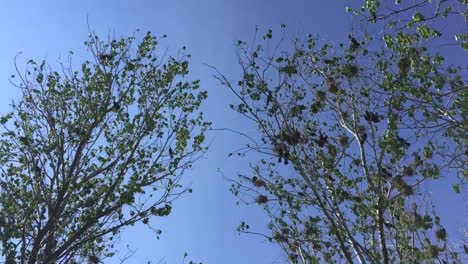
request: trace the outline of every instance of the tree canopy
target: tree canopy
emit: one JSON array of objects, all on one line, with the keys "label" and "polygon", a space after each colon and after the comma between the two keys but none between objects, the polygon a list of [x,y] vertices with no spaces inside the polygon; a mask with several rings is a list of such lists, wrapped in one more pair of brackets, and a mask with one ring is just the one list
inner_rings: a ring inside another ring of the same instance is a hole
[{"label": "tree canopy", "polygon": [[171,202],[187,189],[179,184],[180,177],[207,148],[203,145],[205,132],[209,125],[198,110],[207,93],[199,90],[199,81],[188,82],[184,80],[188,72],[188,56],[184,48],[174,57],[167,57],[157,51],[159,39],[148,32],[136,46],[134,37],[103,41],[93,33],[85,43],[91,57],[81,64],[80,70],[74,70],[71,64],[62,64],[59,71],[51,71],[45,62],[28,61],[28,71],[16,77],[23,96],[19,101],[12,103],[12,111],[0,119],[3,128],[0,143],[0,250],[7,263],[98,263],[102,259],[113,255],[112,241],[122,229],[139,221],[149,225],[151,216],[167,216],[171,211]]},{"label": "tree canopy", "polygon": [[[275,40],[273,30],[267,30],[262,39],[251,43],[237,41],[238,60],[244,75],[235,84],[219,73],[217,77],[239,100],[232,108],[257,125],[261,138],[254,144],[249,143],[244,150],[254,150],[267,156],[252,165],[251,177],[242,173],[238,179],[233,179],[232,192],[242,200],[253,201],[262,205],[270,219],[268,226],[272,233],[263,235],[283,248],[292,263],[461,263],[461,256],[467,248],[449,239],[443,220],[434,208],[432,197],[426,190],[428,181],[451,181],[455,196],[467,178],[467,86],[462,66],[452,65],[433,43],[452,43],[438,28],[440,21],[444,19],[459,21],[464,2],[446,1],[390,4],[384,1],[370,0],[358,9],[346,8],[358,18],[356,25],[361,30],[353,30],[348,37],[349,43],[332,43],[313,35],[289,40],[284,33],[280,33],[280,40]],[[458,52],[466,52],[466,32],[457,33]],[[246,222],[242,222],[238,230],[248,233],[255,233]]]},{"label": "tree canopy", "polygon": [[[436,206],[441,184],[450,185],[451,193],[443,190],[444,195],[459,195],[465,188],[468,175],[468,97],[466,65],[454,63],[453,58],[466,56],[468,48],[468,0],[429,0],[401,1],[364,0],[350,2],[348,7],[343,6],[353,20],[341,42],[313,34],[291,37],[283,23],[279,30],[257,29],[252,42],[236,41],[236,53],[241,75],[233,81],[218,70],[215,77],[238,101],[228,106],[256,126],[254,134],[236,131],[251,141],[236,152],[241,158],[254,151],[259,159],[251,163],[248,172],[240,171],[238,177],[231,178],[231,191],[240,201],[261,208],[267,217],[267,233],[260,232],[247,220],[240,223],[238,231],[262,236],[281,248],[291,263],[462,263],[468,254],[468,241],[453,236],[446,216],[439,213]],[[171,57],[161,50],[160,43],[166,36],[156,37],[149,32],[141,37],[133,36],[120,39],[103,39],[91,32],[85,44],[88,55],[77,65],[71,60],[73,53],[56,67],[42,61],[29,60],[25,67],[16,65],[17,73],[11,78],[21,93],[19,100],[13,101],[10,112],[0,117],[0,260],[7,263],[102,263],[117,252],[113,245],[123,230],[138,223],[146,224],[158,239],[162,231],[152,225],[155,219],[170,215],[175,198],[192,190],[180,181],[207,149],[205,137],[212,124],[205,119],[201,108],[208,94],[200,88],[200,81],[188,79],[190,55],[184,47]],[[188,261],[186,252],[181,262]]]}]

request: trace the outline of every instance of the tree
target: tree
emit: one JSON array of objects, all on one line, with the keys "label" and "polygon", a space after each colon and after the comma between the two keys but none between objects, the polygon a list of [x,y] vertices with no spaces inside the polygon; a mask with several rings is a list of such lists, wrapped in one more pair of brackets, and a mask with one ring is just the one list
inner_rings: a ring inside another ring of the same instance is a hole
[{"label": "tree", "polygon": [[[273,31],[269,30],[263,37],[264,43],[237,42],[237,53],[243,76],[236,86],[219,72],[217,78],[238,97],[240,103],[230,106],[258,126],[261,138],[255,143],[246,145],[245,150],[255,150],[268,156],[252,166],[251,176],[242,175],[232,183],[232,192],[242,200],[250,198],[263,206],[270,219],[269,228],[272,234],[264,234],[267,238],[281,246],[293,263],[459,263],[463,249],[450,242],[441,216],[437,214],[425,189],[427,181],[447,180],[447,175],[459,174],[454,189],[457,193],[467,176],[466,121],[468,88],[459,67],[447,65],[442,55],[435,52],[430,46],[441,34],[424,23],[425,19],[416,5],[411,19],[392,20],[392,26],[406,24],[407,29],[388,29],[388,21],[375,25],[384,33],[380,36],[367,31],[349,35],[349,44],[332,45],[312,35],[285,43],[284,39],[272,45]],[[379,21],[379,11],[368,4],[382,1],[366,1],[372,23]],[[244,221],[238,229],[243,232],[254,233]],[[443,19],[443,14],[438,12],[436,19]],[[437,9],[442,4],[448,1],[437,1]],[[371,27],[365,19],[363,28]]]},{"label": "tree", "polygon": [[[370,35],[382,35],[384,44],[396,54],[407,53],[416,50],[428,51],[424,61],[432,60],[439,65],[446,60],[445,56],[451,53],[466,57],[468,49],[468,2],[464,0],[451,1],[447,0],[436,1],[428,0],[423,0],[405,3],[398,1],[391,3],[378,0],[365,0],[361,9],[348,7],[345,9],[358,17],[362,17],[361,21],[375,32],[367,32],[366,37]],[[426,80],[435,83],[436,91],[427,90],[428,94],[424,96],[412,96],[413,103],[415,108],[424,108],[425,118],[430,120],[446,132],[462,148],[468,144],[465,131],[468,126],[468,98],[466,85],[462,79],[457,78],[450,84],[454,89],[439,90],[447,79],[435,69],[428,68],[423,60],[422,64],[411,65],[411,67],[422,67],[421,74],[416,79],[421,82],[427,76]],[[459,168],[463,168],[461,174],[465,181],[468,176],[467,168],[463,159],[459,159],[460,155],[452,155]],[[464,69],[460,67],[465,65],[447,67],[445,74],[455,75]],[[452,25],[451,29],[444,28],[444,24]],[[412,59],[419,60],[419,53]],[[434,76],[430,76],[432,72],[435,72]],[[468,149],[465,148],[465,153],[468,153]],[[404,59],[402,64],[398,66],[404,66]],[[459,189],[458,185],[453,187]]]},{"label": "tree", "polygon": [[[454,18],[461,21],[458,21],[462,23],[452,24],[455,27],[447,31],[449,38],[444,39],[448,42],[444,45],[451,46],[456,45],[468,51],[468,34],[467,30],[468,20],[466,16],[468,2],[465,0],[441,0],[437,1],[427,0],[420,0],[409,2],[398,0],[390,2],[379,0],[365,0],[357,2],[357,5],[363,4],[359,6],[346,7],[346,11],[362,18],[361,20],[377,25],[383,31],[393,30],[402,31],[403,28],[409,28],[410,32],[416,30],[423,36],[428,36],[435,33],[438,37],[442,36],[436,28],[440,28],[440,24],[436,25],[442,19],[446,22],[452,23]],[[451,37],[455,37],[448,41]]]},{"label": "tree", "polygon": [[103,258],[112,256],[112,241],[122,229],[140,222],[149,225],[152,216],[167,216],[171,211],[171,202],[181,194],[190,190],[179,183],[180,177],[206,149],[203,144],[205,132],[209,125],[197,109],[208,94],[204,91],[199,91],[199,81],[187,82],[183,80],[188,73],[188,55],[183,48],[176,57],[166,57],[156,51],[159,40],[148,32],[135,48],[135,36],[106,42],[99,39],[97,35],[91,33],[85,45],[92,56],[81,64],[81,71],[74,71],[71,65],[61,64],[61,71],[50,71],[45,62],[29,61],[26,73],[20,76],[19,86],[22,92],[21,100],[12,104],[12,111],[0,119],[3,128],[0,143],[0,251],[6,263],[100,263]]}]

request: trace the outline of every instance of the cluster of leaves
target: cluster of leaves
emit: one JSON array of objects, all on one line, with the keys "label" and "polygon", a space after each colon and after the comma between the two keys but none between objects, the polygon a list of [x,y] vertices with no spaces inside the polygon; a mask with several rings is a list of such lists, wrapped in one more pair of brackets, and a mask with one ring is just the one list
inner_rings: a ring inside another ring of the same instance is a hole
[{"label": "cluster of leaves", "polygon": [[[403,30],[412,35],[419,35],[425,39],[432,37],[439,37],[443,34],[437,29],[440,25],[441,21],[455,26],[454,30],[450,32],[450,38],[454,37],[457,45],[465,50],[468,50],[468,32],[467,34],[468,18],[467,14],[468,8],[468,1],[464,0],[440,0],[436,1],[430,0],[404,1],[398,0],[393,1],[371,0],[365,0],[353,3],[357,6],[347,6],[345,11],[349,12],[365,21],[375,25],[380,32],[391,32],[394,34]],[[365,23],[367,27],[370,24]]]},{"label": "cluster of leaves", "polygon": [[[365,0],[362,6],[347,7],[346,10],[358,17],[365,18],[360,21],[368,28],[363,32],[363,37],[368,45],[381,44],[379,39],[375,39],[372,35],[382,36],[385,48],[379,55],[391,61],[397,61],[398,74],[405,83],[395,86],[388,80],[386,87],[396,87],[410,94],[410,100],[414,102],[408,108],[409,114],[414,114],[414,108],[424,108],[424,116],[417,121],[431,120],[431,124],[414,123],[415,126],[438,126],[443,133],[456,141],[457,150],[450,155],[459,169],[460,176],[466,180],[468,173],[463,157],[462,151],[468,156],[468,141],[465,131],[468,127],[467,109],[468,99],[468,93],[465,82],[462,78],[462,71],[466,71],[466,67],[456,66],[441,68],[447,57],[457,58],[456,54],[460,54],[462,58],[468,49],[468,2],[463,0],[451,1],[445,0],[439,1],[425,0],[410,2],[395,1],[394,3],[377,0]],[[384,74],[389,72],[390,64],[381,63],[376,65]],[[417,89],[422,87],[433,87],[433,90]],[[454,25],[450,30],[446,29],[445,24]],[[460,185],[454,184],[454,189],[459,192]],[[413,78],[407,79],[407,74],[410,70]],[[459,45],[463,50],[458,49],[453,45]],[[364,47],[363,54],[368,51]]]},{"label": "cluster of leaves", "polygon": [[[264,43],[248,44],[239,40],[237,47],[237,53],[244,77],[235,86],[220,73],[217,78],[238,97],[240,102],[232,108],[257,124],[262,137],[259,143],[246,147],[275,156],[274,160],[265,158],[257,165],[252,165],[252,177],[240,177],[232,186],[232,192],[243,200],[247,197],[257,197],[256,202],[263,205],[270,218],[269,228],[273,231],[267,237],[281,246],[293,263],[337,263],[341,262],[380,263],[441,263],[459,261],[459,256],[447,241],[447,235],[439,217],[430,206],[430,202],[421,198],[424,193],[424,182],[458,172],[463,180],[467,174],[466,139],[466,103],[467,88],[458,67],[445,66],[442,55],[430,53],[423,45],[426,38],[422,33],[385,35],[386,48],[375,47],[376,40],[364,34],[360,41],[350,35],[350,45],[330,45],[311,35],[304,39],[296,39],[285,48],[291,52],[281,52],[285,41],[272,45],[273,32],[269,30],[263,37]],[[276,163],[276,157],[287,155],[290,166],[285,168]],[[292,143],[284,139],[284,134],[292,135],[293,131],[299,131],[299,138]],[[249,226],[243,223],[238,229],[249,233]],[[455,191],[459,192],[459,185],[454,185]]]},{"label": "cluster of leaves", "polygon": [[0,250],[7,263],[81,263],[86,260],[90,263],[98,263],[102,258],[113,256],[112,242],[122,229],[139,221],[148,224],[151,216],[167,216],[171,211],[171,201],[188,189],[179,184],[180,177],[206,149],[203,145],[205,132],[210,124],[204,121],[198,108],[207,95],[205,91],[199,91],[199,81],[188,82],[182,81],[188,72],[188,56],[182,49],[176,57],[165,57],[156,52],[159,40],[148,32],[135,48],[135,37],[104,42],[92,33],[85,44],[92,58],[82,63],[80,71],[74,71],[70,65],[62,65],[61,71],[50,71],[45,62],[37,63],[29,60],[27,72],[18,76],[22,95],[21,101],[12,104],[13,111],[0,119],[3,130],[0,141]]}]

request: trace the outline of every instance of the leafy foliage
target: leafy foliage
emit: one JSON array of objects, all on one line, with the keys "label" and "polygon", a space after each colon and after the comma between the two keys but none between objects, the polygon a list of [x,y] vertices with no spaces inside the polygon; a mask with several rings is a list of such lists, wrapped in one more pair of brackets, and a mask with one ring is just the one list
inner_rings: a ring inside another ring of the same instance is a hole
[{"label": "leafy foliage", "polygon": [[50,71],[45,62],[29,61],[26,74],[19,76],[22,99],[12,104],[12,112],[0,118],[3,129],[0,142],[0,251],[8,263],[99,263],[103,258],[113,256],[112,241],[122,229],[140,221],[148,225],[152,216],[167,216],[171,211],[171,201],[187,190],[178,183],[181,176],[206,149],[203,145],[205,132],[210,124],[204,121],[198,108],[207,95],[205,91],[199,91],[199,81],[188,82],[182,81],[188,73],[188,55],[184,53],[185,48],[175,57],[165,57],[156,52],[159,40],[148,32],[135,47],[135,37],[103,42],[95,34],[91,34],[85,44],[92,58],[83,62],[80,71],[73,71],[70,65],[62,65],[61,71]]},{"label": "leafy foliage", "polygon": [[[270,219],[269,227],[272,232],[268,238],[282,247],[293,263],[427,263],[460,262],[457,251],[449,242],[441,218],[431,206],[431,201],[424,198],[424,182],[440,180],[442,175],[458,173],[462,182],[466,179],[467,168],[466,143],[466,116],[467,104],[461,104],[466,98],[467,87],[461,73],[462,67],[447,66],[442,55],[433,53],[424,46],[428,38],[421,28],[407,34],[403,30],[384,35],[385,47],[378,45],[381,40],[365,34],[360,38],[349,35],[350,44],[331,45],[312,35],[288,43],[280,42],[271,44],[273,33],[270,29],[264,36],[264,42],[249,44],[240,40],[236,49],[244,77],[235,86],[221,73],[217,78],[238,97],[239,103],[230,107],[257,124],[262,137],[259,143],[246,147],[275,156],[273,160],[266,158],[252,166],[252,176],[233,180],[232,192],[242,200],[254,196],[258,204],[262,204]],[[379,6],[379,1],[366,1],[371,16]],[[249,233],[249,225],[243,222],[238,230]],[[423,15],[418,15],[413,20],[424,21]],[[252,184],[259,179],[264,183],[260,186]]]},{"label": "leafy foliage", "polygon": [[393,36],[398,32],[406,32],[410,35],[414,36],[418,35],[426,39],[433,37],[442,37],[442,32],[437,28],[440,28],[441,22],[450,24],[454,26],[455,31],[445,29],[449,35],[447,39],[455,39],[456,43],[450,43],[457,45],[468,52],[468,35],[467,31],[468,19],[467,13],[468,7],[468,2],[464,0],[441,0],[437,1],[429,0],[405,1],[397,0],[393,1],[371,0],[364,0],[362,1],[357,1],[350,6],[346,7],[346,11],[351,13],[361,20],[367,26],[374,26],[381,32],[391,33]]}]

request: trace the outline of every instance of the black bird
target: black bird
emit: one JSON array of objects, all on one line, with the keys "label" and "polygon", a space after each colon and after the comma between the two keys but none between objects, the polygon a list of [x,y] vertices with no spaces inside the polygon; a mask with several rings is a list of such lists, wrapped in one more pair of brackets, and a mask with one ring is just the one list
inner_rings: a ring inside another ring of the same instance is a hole
[{"label": "black bird", "polygon": [[319,131],[319,139],[314,141],[318,144],[319,147],[324,147],[327,142],[328,144],[328,136],[321,133],[323,132]]},{"label": "black bird", "polygon": [[389,178],[393,176],[389,171],[387,168],[382,167],[381,170],[382,175],[387,178]]},{"label": "black bird", "polygon": [[409,143],[404,139],[398,136],[396,137],[399,142],[400,143],[406,146],[407,147],[411,146],[410,145],[410,143]]},{"label": "black bird", "polygon": [[169,155],[171,159],[174,157],[174,153],[171,147],[169,147]]},{"label": "black bird", "polygon": [[366,121],[371,122],[377,123],[380,122],[380,117],[377,113],[366,111],[365,112],[364,117]]},{"label": "black bird", "polygon": [[360,136],[360,143],[362,144],[366,141],[367,137],[367,133],[362,133]]},{"label": "black bird", "polygon": [[359,47],[360,45],[356,39],[350,35],[348,35],[348,37],[350,40],[350,44],[349,51],[352,52],[356,51]]},{"label": "black bird", "polygon": [[120,105],[118,101],[114,101],[116,102],[113,102],[113,110],[117,111],[120,110]]}]

